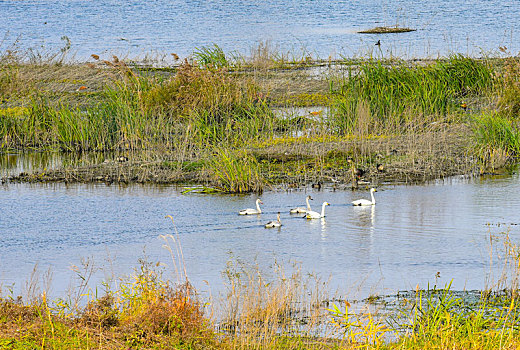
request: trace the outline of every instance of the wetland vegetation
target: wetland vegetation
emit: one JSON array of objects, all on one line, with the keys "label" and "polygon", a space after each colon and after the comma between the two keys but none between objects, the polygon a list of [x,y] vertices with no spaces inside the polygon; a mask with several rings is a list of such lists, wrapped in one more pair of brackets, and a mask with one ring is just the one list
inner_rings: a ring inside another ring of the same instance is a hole
[{"label": "wetland vegetation", "polygon": [[[273,53],[261,46],[251,58],[229,57],[217,46],[198,49],[191,58],[170,66],[124,62],[115,56],[106,61],[94,54],[87,64],[67,63],[60,59],[28,60],[12,52],[4,52],[0,60],[0,146],[3,153],[59,151],[77,155],[81,160],[59,168],[14,175],[4,181],[190,182],[204,185],[203,191],[259,192],[268,186],[294,187],[328,182],[336,186],[352,187],[360,179],[371,181],[421,181],[457,174],[476,174],[496,171],[516,160],[519,150],[518,115],[520,108],[520,60],[504,52],[504,57],[475,59],[458,55],[436,60],[403,61],[396,59],[347,59],[333,62]],[[115,287],[104,286],[103,292],[88,290],[88,271],[80,276],[81,283],[65,298],[49,301],[46,292],[29,283],[25,299],[3,290],[0,302],[0,347],[15,349],[136,348],[150,349],[179,348],[301,349],[348,348],[387,349],[459,348],[468,349],[511,349],[519,346],[518,271],[519,248],[505,232],[489,241],[503,243],[504,274],[486,291],[463,294],[451,291],[449,285],[408,291],[387,301],[377,295],[362,301],[363,306],[345,298],[329,295],[325,284],[313,275],[304,275],[297,269],[287,274],[279,268],[270,279],[253,266],[231,264],[225,272],[227,287],[223,300],[206,299],[194,290],[183,268],[181,248],[169,235],[175,273],[172,279],[160,267],[143,261],[133,275],[120,279]]]},{"label": "wetland vegetation", "polygon": [[363,59],[345,59],[333,62],[272,52],[267,45],[260,45],[249,58],[227,55],[216,45],[197,49],[189,59],[182,60],[173,54],[176,65],[141,64],[113,57],[105,60],[94,54],[87,63],[66,63],[62,56],[46,59],[29,58],[8,49],[0,58],[0,147],[2,152],[72,152],[80,155],[93,152],[101,154],[102,161],[12,176],[11,181],[192,182],[223,192],[260,191],[267,186],[297,187],[319,182],[349,187],[358,179],[357,168],[364,171],[363,179],[375,183],[382,181],[421,181],[457,174],[475,174],[495,171],[515,160],[519,150],[518,117],[520,102],[519,73],[520,61],[503,49],[503,57],[477,59],[456,55],[435,60]]}]

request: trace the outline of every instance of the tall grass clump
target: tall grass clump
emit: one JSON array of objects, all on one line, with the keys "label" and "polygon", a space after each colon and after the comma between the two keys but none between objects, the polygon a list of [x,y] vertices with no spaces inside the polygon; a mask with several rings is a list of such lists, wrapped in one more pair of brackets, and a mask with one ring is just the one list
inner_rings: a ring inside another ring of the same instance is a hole
[{"label": "tall grass clump", "polygon": [[7,100],[21,92],[24,88],[23,83],[20,77],[19,69],[14,65],[7,64],[5,65],[0,63],[0,95],[2,98],[2,100]]},{"label": "tall grass clump", "polygon": [[198,63],[201,68],[209,69],[211,70],[224,68],[230,66],[230,63],[227,58],[222,48],[220,48],[217,44],[213,44],[213,46],[208,46],[197,48],[193,54],[194,59]]},{"label": "tall grass clump", "polygon": [[[205,70],[185,62],[171,78],[166,79],[159,75],[148,74],[129,67],[115,56],[112,61],[97,62],[111,73],[113,79],[90,104],[81,106],[53,100],[44,95],[33,95],[31,104],[21,115],[5,108],[0,109],[0,138],[4,148],[49,148],[75,151],[129,149],[170,149],[190,143],[195,149],[223,143],[238,144],[256,139],[273,130],[274,116],[255,84],[248,80],[240,80],[221,70]],[[6,89],[14,90],[5,83]]]},{"label": "tall grass clump", "polygon": [[494,273],[490,275],[489,285],[486,291],[489,294],[503,294],[512,299],[520,299],[520,245],[511,233],[511,229],[509,228],[505,231],[497,234],[491,233],[489,238],[490,246],[489,253],[492,264],[500,268],[498,274]]},{"label": "tall grass clump", "polygon": [[259,193],[263,191],[264,182],[260,171],[260,167],[256,158],[245,150],[231,150],[219,148],[205,166],[206,170],[211,174],[212,181],[212,185],[220,191],[228,193],[243,193],[254,192]]},{"label": "tall grass clump", "polygon": [[122,328],[127,332],[135,334],[132,346],[138,346],[159,341],[163,338],[177,339],[180,344],[187,343],[193,345],[201,341],[211,333],[204,315],[203,306],[199,303],[194,288],[186,281],[180,285],[173,286],[166,280],[149,264],[141,264],[141,270],[132,279],[121,284],[117,295],[118,309],[118,326]]},{"label": "tall grass clump", "polygon": [[461,118],[460,102],[469,96],[482,95],[492,87],[492,71],[486,62],[458,56],[454,56],[446,60],[440,60],[433,64],[411,66],[406,62],[388,63],[370,60],[361,64],[358,70],[351,69],[347,77],[340,81],[338,88],[330,87],[333,96],[331,125],[340,133],[354,133],[362,125],[367,125],[374,133],[391,132],[401,132],[409,128],[420,129],[435,121],[455,121]]},{"label": "tall grass clump", "polygon": [[504,300],[482,296],[477,300],[454,294],[449,285],[444,289],[432,289],[417,292],[414,300],[405,299],[407,305],[401,319],[395,324],[396,318],[391,319],[392,328],[399,336],[398,340],[394,343],[389,344],[389,348],[416,349],[445,349],[449,348],[468,349],[479,349],[516,348],[518,344],[518,337],[519,333],[517,324],[520,320],[520,310],[516,299]]},{"label": "tall grass clump", "polygon": [[240,80],[222,70],[207,70],[196,67],[185,62],[179,69],[175,76],[168,80],[156,85],[150,90],[143,93],[142,104],[145,109],[154,113],[166,113],[185,125],[191,125],[195,137],[203,144],[217,144],[222,142],[240,144],[248,140],[258,138],[262,133],[272,131],[274,123],[274,115],[263,98],[258,86],[249,80]]},{"label": "tall grass clump", "polygon": [[[322,300],[326,298],[325,283],[310,274],[305,278],[299,266],[293,266],[292,271],[288,272],[275,262],[270,275],[255,265],[242,262],[229,262],[225,273],[227,288],[222,305],[224,309],[215,311],[221,315],[220,329],[227,338],[231,349],[321,349],[328,344],[319,336],[325,334],[327,320],[321,304]],[[339,338],[330,342],[340,343]]]},{"label": "tall grass clump", "polygon": [[505,64],[500,75],[497,76],[498,95],[498,99],[497,103],[500,113],[510,118],[518,119],[520,115],[520,59],[517,57],[509,57],[505,59]]},{"label": "tall grass clump", "polygon": [[299,68],[312,65],[316,62],[312,58],[311,52],[303,46],[296,50],[292,49],[282,49],[268,40],[264,41],[259,41],[256,46],[251,48],[249,57],[242,60],[245,66],[255,69],[276,69]]},{"label": "tall grass clump", "polygon": [[506,162],[520,155],[520,132],[517,125],[508,118],[499,113],[488,112],[474,118],[473,123],[473,138],[476,152],[485,167],[497,168],[505,165]]}]

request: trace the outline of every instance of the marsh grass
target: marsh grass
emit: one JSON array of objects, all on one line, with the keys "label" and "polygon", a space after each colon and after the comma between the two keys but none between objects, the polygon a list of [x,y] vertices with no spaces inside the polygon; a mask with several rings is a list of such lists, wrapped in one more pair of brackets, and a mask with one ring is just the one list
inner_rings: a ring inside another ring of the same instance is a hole
[{"label": "marsh grass", "polygon": [[246,151],[242,150],[234,151],[221,148],[217,150],[213,157],[209,159],[206,165],[206,169],[212,174],[212,185],[222,192],[231,193],[243,193],[252,192],[261,193],[264,185],[264,181],[261,175],[259,165],[255,157]]},{"label": "marsh grass", "polygon": [[327,299],[326,282],[321,281],[318,277],[310,274],[305,278],[299,266],[293,265],[290,273],[276,263],[269,271],[262,271],[258,266],[238,261],[230,261],[224,273],[226,280],[227,288],[222,305],[222,310],[216,311],[223,315],[219,327],[229,338],[231,347],[235,349],[310,348],[320,348],[333,344],[339,345],[341,341],[337,339],[326,340],[322,337],[327,333],[327,314],[323,312],[322,302]]},{"label": "marsh grass", "polygon": [[508,161],[517,157],[520,155],[520,133],[516,124],[512,122],[509,118],[495,112],[496,113],[485,113],[475,117],[473,124],[473,137],[475,144],[475,151],[481,160],[483,169],[489,168],[494,169],[503,167]]},{"label": "marsh grass", "polygon": [[273,130],[274,120],[273,115],[261,97],[256,86],[250,81],[239,81],[221,71],[202,70],[187,63],[181,66],[175,76],[167,80],[155,76],[139,75],[116,57],[111,61],[103,61],[98,64],[106,66],[113,76],[113,82],[103,88],[98,101],[87,107],[75,106],[52,99],[44,95],[33,97],[30,103],[22,113],[14,113],[12,109],[0,109],[0,129],[4,148],[46,148],[73,151],[95,150],[100,151],[123,149],[149,149],[155,147],[170,148],[180,144],[184,146],[188,140],[196,147],[205,147],[223,142],[234,144],[258,137],[264,130]]},{"label": "marsh grass", "polygon": [[213,44],[213,46],[207,46],[199,48],[196,48],[193,55],[195,60],[200,66],[202,68],[210,69],[211,70],[224,68],[230,66],[230,63],[227,58],[222,48],[220,48],[217,44]]},{"label": "marsh grass", "polygon": [[318,57],[313,58],[312,54],[304,47],[300,47],[299,49],[288,50],[274,45],[271,41],[268,40],[264,41],[260,41],[256,46],[252,48],[249,57],[235,60],[239,63],[238,67],[242,67],[262,71],[270,69],[281,69],[300,68],[312,66],[317,66]]},{"label": "marsh grass", "polygon": [[18,67],[11,65],[2,65],[0,69],[0,96],[2,96],[2,100],[6,100],[20,93],[23,89],[23,84],[21,80],[19,71]]},{"label": "marsh grass", "polygon": [[368,126],[377,133],[399,133],[410,129],[419,130],[435,121],[450,122],[463,122],[460,100],[469,96],[483,94],[492,88],[492,71],[486,63],[460,56],[454,56],[444,61],[440,60],[433,64],[409,66],[406,62],[395,62],[386,66],[382,61],[368,61],[360,65],[357,71],[349,70],[348,77],[331,84],[331,90],[334,100],[332,106],[332,127],[342,133],[354,133],[359,128]]},{"label": "marsh grass", "polygon": [[490,229],[489,238],[489,266],[498,268],[498,275],[494,273],[490,273],[489,284],[485,292],[489,295],[504,295],[509,298],[514,299],[519,299],[520,295],[520,246],[517,240],[511,235],[510,228],[498,233],[493,233]]},{"label": "marsh grass", "polygon": [[505,48],[501,47],[500,50],[509,56],[505,59],[502,70],[496,74],[497,87],[498,95],[497,106],[500,113],[509,118],[518,119],[520,108],[520,60],[519,58],[509,54]]},{"label": "marsh grass", "polygon": [[430,349],[460,348],[467,349],[505,349],[518,347],[518,328],[514,325],[518,322],[519,312],[517,304],[518,300],[512,299],[507,300],[482,297],[476,300],[459,295],[450,290],[450,284],[443,289],[434,288],[422,291],[416,291],[415,298],[403,300],[405,306],[401,320],[394,324],[396,319],[392,317],[391,327],[395,330],[400,330],[398,340],[394,343],[385,344],[385,348],[422,349],[426,347]]},{"label": "marsh grass", "polygon": [[432,287],[425,290],[416,290],[413,298],[405,298],[402,303],[403,307],[400,319],[392,317],[390,324],[394,330],[400,330],[402,335],[396,344],[406,349],[419,349],[426,346],[433,349],[458,348],[469,349],[504,349],[515,348],[519,346],[520,299],[518,297],[520,256],[518,244],[514,240],[508,229],[502,233],[489,235],[490,263],[490,268],[500,267],[498,276],[490,273],[494,277],[489,288],[478,295],[473,297],[451,291],[451,282],[443,288]]}]

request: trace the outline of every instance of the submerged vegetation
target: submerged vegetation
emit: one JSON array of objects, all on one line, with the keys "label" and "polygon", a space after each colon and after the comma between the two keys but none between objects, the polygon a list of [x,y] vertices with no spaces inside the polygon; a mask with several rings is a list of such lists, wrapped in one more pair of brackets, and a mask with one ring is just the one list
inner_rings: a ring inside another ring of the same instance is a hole
[{"label": "submerged vegetation", "polygon": [[[197,48],[192,57],[172,66],[157,68],[122,61],[117,56],[105,61],[95,54],[87,65],[65,64],[63,59],[28,63],[11,52],[0,55],[0,149],[4,151],[23,151],[114,152],[132,160],[122,165],[105,158],[104,165],[94,164],[85,168],[74,167],[15,177],[10,180],[35,181],[55,180],[88,181],[99,179],[114,181],[196,181],[226,192],[262,191],[264,184],[324,182],[328,181],[348,185],[353,182],[351,167],[365,168],[368,181],[393,180],[420,181],[453,174],[488,172],[518,157],[519,61],[516,57],[476,59],[458,55],[431,61],[404,61],[396,59],[367,60],[315,61],[305,52],[300,56],[274,53],[266,46],[259,46],[250,59],[225,54],[219,46]],[[373,170],[377,164],[384,164],[385,172]],[[316,74],[322,67],[326,67],[324,74]],[[343,156],[330,158],[331,152]]]},{"label": "submerged vegetation", "polygon": [[224,272],[225,289],[220,296],[201,296],[190,283],[183,262],[183,254],[178,235],[162,236],[171,255],[171,276],[164,264],[153,264],[142,260],[132,275],[104,284],[104,292],[87,289],[92,267],[77,268],[79,285],[72,289],[69,297],[49,301],[46,291],[37,289],[37,281],[29,281],[28,296],[23,297],[3,292],[0,301],[0,347],[8,349],[40,348],[45,349],[307,349],[512,349],[519,346],[520,301],[518,291],[520,278],[519,249],[507,232],[490,235],[490,257],[503,271],[484,292],[459,292],[451,290],[451,285],[419,288],[392,296],[372,296],[360,301],[329,294],[327,283],[313,274],[304,274],[296,264],[288,273],[276,263],[267,273],[256,266],[231,260]]}]

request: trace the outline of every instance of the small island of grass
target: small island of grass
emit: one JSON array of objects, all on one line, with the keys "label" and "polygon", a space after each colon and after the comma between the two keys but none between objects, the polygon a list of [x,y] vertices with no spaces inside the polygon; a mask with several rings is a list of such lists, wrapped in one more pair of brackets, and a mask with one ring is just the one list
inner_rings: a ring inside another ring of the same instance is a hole
[{"label": "small island of grass", "polygon": [[367,34],[377,34],[396,33],[402,33],[407,32],[416,31],[416,29],[414,29],[406,27],[400,27],[396,25],[397,26],[381,26],[365,30],[359,31],[358,32],[358,33]]}]

